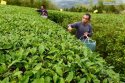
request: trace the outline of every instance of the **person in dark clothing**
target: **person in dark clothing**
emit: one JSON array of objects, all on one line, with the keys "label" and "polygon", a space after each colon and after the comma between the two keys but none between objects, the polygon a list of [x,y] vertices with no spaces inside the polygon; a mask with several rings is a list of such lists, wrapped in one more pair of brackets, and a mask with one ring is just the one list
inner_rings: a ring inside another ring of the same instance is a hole
[{"label": "person in dark clothing", "polygon": [[42,17],[47,18],[48,18],[48,14],[47,9],[46,11],[44,4],[43,6],[42,4],[41,9],[37,9],[37,12],[40,12]]},{"label": "person in dark clothing", "polygon": [[68,27],[68,31],[71,32],[73,28],[76,28],[76,36],[79,40],[81,37],[84,37],[84,39],[92,36],[92,27],[90,23],[91,15],[89,14],[85,14],[84,16],[83,14],[82,21],[81,22],[77,22],[73,24],[69,24]]}]

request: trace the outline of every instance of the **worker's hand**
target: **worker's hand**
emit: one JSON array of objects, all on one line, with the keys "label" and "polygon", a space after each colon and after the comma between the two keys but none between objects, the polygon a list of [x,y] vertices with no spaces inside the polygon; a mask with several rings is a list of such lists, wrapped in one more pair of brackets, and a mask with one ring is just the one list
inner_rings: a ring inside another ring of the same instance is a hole
[{"label": "worker's hand", "polygon": [[72,30],[72,28],[69,24],[68,26],[68,31],[71,32]]},{"label": "worker's hand", "polygon": [[45,15],[45,12],[43,12],[42,15]]},{"label": "worker's hand", "polygon": [[88,36],[88,34],[90,33],[86,32],[85,32],[83,36],[89,37]]}]

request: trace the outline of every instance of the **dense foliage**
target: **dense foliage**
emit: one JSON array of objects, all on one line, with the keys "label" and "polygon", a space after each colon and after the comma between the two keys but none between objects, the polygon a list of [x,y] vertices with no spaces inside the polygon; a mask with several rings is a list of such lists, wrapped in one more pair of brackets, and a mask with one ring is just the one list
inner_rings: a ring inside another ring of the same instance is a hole
[{"label": "dense foliage", "polygon": [[[106,61],[111,65],[115,66],[115,71],[120,73],[124,75],[125,75],[125,48],[124,50],[125,46],[125,34],[124,36],[125,30],[125,25],[124,23],[125,19],[124,15],[116,14],[92,14],[92,16],[91,23],[93,27],[93,31],[94,33],[92,38],[97,41],[97,46],[96,51],[100,53],[103,58],[105,58]],[[67,25],[71,23],[78,22],[76,21],[81,21],[81,20],[83,13],[76,13],[55,11],[50,11],[49,14],[49,18],[57,23],[58,23],[66,29],[67,29]],[[124,77],[122,78],[121,79],[125,81]]]},{"label": "dense foliage", "polygon": [[0,43],[0,77],[1,83],[10,83],[8,82],[15,83],[71,83],[69,82],[76,83],[85,83],[83,82],[90,83],[101,83],[99,82],[108,83],[119,83],[119,74],[115,73],[106,63],[99,55],[99,54],[92,52],[83,45],[85,44],[82,43],[63,29],[62,27],[47,19],[44,19],[39,16],[34,10],[34,9],[24,7],[10,6],[0,6],[0,38],[1,36]]},{"label": "dense foliage", "polygon": [[[41,5],[45,5],[47,9],[58,9],[58,7],[53,3],[51,2],[53,1],[47,0],[3,0],[6,1],[8,5],[13,5],[22,6],[29,7],[40,8]],[[2,0],[0,0],[0,1],[1,1]]]}]

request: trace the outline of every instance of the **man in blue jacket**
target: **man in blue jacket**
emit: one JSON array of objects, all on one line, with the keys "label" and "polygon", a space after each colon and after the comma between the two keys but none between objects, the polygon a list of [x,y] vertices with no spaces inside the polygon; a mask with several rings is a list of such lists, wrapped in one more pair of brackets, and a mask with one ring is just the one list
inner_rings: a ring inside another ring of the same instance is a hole
[{"label": "man in blue jacket", "polygon": [[88,38],[86,37],[91,37],[92,35],[92,27],[90,23],[91,15],[89,14],[85,14],[84,16],[83,14],[82,21],[81,22],[77,22],[73,24],[69,24],[68,27],[68,31],[71,32],[73,28],[76,28],[76,36],[79,40],[81,37]]}]

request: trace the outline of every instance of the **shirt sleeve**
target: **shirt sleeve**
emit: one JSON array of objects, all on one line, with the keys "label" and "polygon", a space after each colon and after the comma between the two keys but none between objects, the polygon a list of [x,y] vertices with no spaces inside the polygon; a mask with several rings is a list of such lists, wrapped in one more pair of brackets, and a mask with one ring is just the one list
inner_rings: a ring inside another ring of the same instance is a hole
[{"label": "shirt sleeve", "polygon": [[91,24],[89,27],[89,31],[88,34],[89,32],[88,36],[91,37],[93,33]]},{"label": "shirt sleeve", "polygon": [[38,12],[41,12],[41,10],[39,9],[35,10]]},{"label": "shirt sleeve", "polygon": [[79,22],[72,24],[69,25],[73,28],[76,28],[77,29],[79,25]]}]

